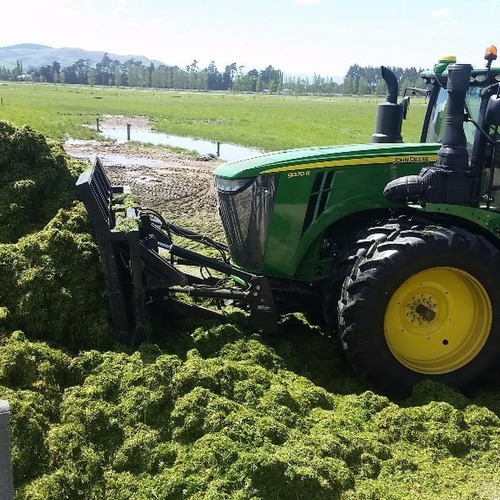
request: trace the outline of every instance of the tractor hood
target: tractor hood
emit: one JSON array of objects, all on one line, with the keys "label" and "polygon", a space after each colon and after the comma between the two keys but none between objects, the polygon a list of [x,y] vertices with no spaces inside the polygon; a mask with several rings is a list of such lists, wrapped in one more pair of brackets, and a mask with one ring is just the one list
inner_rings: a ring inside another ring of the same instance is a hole
[{"label": "tractor hood", "polygon": [[249,179],[265,174],[272,174],[287,171],[328,168],[362,164],[393,163],[428,163],[434,161],[428,157],[435,155],[440,145],[436,144],[387,143],[380,144],[329,146],[287,150],[275,152],[230,162],[221,165],[215,169],[215,175],[220,178],[231,179]]}]

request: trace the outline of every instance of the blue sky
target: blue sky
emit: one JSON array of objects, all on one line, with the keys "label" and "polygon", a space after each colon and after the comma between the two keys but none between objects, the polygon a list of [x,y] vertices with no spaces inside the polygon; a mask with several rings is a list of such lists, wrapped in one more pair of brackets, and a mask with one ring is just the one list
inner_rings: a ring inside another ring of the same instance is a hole
[{"label": "blue sky", "polygon": [[122,55],[133,54],[142,55],[173,65],[186,66],[196,59],[201,67],[206,67],[213,59],[220,70],[233,61],[249,70],[253,68],[262,69],[270,64],[288,74],[307,74],[318,73],[324,76],[343,76],[351,64],[370,65],[414,66],[428,68],[443,54],[456,54],[458,61],[482,65],[485,46],[500,43],[500,31],[498,27],[500,0],[462,1],[438,1],[422,0],[411,2],[383,0],[76,0],[10,0],[3,10],[0,46],[29,42],[59,47],[78,47],[90,50],[100,50]]}]

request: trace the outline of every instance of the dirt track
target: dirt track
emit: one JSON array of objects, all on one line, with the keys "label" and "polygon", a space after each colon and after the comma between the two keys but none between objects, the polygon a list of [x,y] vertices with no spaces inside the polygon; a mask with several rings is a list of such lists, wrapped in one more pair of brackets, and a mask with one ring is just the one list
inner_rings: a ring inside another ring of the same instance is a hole
[{"label": "dirt track", "polygon": [[[123,144],[107,141],[68,141],[65,145],[66,153],[79,158],[90,159],[95,155],[100,157],[113,184],[127,184],[139,198],[142,206],[163,212],[166,216],[175,218],[192,215],[215,214],[216,203],[212,171],[221,162],[217,160],[207,161],[187,155],[173,152],[165,148],[153,148],[130,144]],[[102,127],[124,126],[131,122],[134,129],[141,128],[150,129],[147,118],[139,117],[134,119],[108,116],[101,123]]]}]

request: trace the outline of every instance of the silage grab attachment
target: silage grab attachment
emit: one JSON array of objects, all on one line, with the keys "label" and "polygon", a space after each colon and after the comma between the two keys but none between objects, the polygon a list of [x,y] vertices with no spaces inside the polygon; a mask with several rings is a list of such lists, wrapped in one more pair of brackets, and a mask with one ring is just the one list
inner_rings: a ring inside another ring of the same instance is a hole
[{"label": "silage grab attachment", "polygon": [[[251,274],[231,265],[227,256],[227,247],[211,238],[168,222],[157,212],[140,208],[126,208],[127,187],[111,185],[100,160],[96,158],[91,168],[80,175],[76,185],[80,200],[84,203],[97,240],[114,332],[118,341],[129,344],[136,344],[146,339],[151,323],[165,327],[173,316],[204,317],[223,317],[218,311],[176,299],[179,294],[225,301],[229,300],[249,311],[251,325],[264,330],[273,330],[277,321],[276,308],[268,280],[264,277]],[[217,250],[220,257],[214,258],[174,245],[173,236],[194,240],[203,245]],[[197,268],[206,268],[216,272],[204,277],[183,270]]]}]

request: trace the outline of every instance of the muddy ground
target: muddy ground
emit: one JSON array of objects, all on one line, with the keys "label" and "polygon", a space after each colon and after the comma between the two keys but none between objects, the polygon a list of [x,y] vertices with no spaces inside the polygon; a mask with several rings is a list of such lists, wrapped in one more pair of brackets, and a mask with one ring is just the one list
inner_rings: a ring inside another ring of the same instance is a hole
[{"label": "muddy ground", "polygon": [[[166,148],[141,146],[136,144],[122,144],[111,141],[84,141],[70,140],[65,143],[65,150],[72,156],[92,161],[95,155],[99,156],[112,183],[119,185],[129,185],[133,193],[139,197],[142,206],[160,211],[167,217],[176,219],[180,217],[193,216],[215,215],[216,211],[215,191],[213,184],[213,169],[222,162],[218,159],[207,161],[206,157],[196,157],[172,151]],[[138,117],[104,116],[100,123],[102,128],[124,127],[130,122],[133,128],[151,130],[147,117]]]}]

